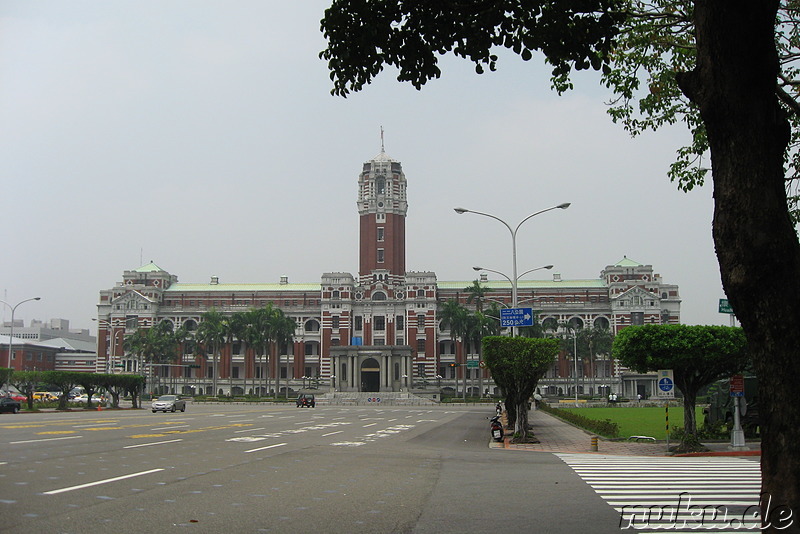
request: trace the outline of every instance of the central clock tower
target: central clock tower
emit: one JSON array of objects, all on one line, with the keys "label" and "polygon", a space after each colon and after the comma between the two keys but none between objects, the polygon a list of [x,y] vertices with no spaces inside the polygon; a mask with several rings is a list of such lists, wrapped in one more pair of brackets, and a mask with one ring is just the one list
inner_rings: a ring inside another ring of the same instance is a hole
[{"label": "central clock tower", "polygon": [[360,258],[359,275],[363,282],[379,280],[388,283],[401,283],[406,274],[405,241],[405,220],[407,212],[407,189],[406,179],[400,163],[391,159],[384,151],[382,146],[380,154],[364,164],[359,179],[358,209],[360,218]]}]

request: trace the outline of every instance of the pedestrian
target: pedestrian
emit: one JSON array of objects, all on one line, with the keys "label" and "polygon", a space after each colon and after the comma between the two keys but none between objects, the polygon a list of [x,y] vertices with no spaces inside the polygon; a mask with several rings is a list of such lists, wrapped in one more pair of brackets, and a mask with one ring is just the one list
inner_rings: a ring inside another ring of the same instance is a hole
[{"label": "pedestrian", "polygon": [[637,394],[637,403],[640,403],[642,399],[642,395],[641,394]]}]

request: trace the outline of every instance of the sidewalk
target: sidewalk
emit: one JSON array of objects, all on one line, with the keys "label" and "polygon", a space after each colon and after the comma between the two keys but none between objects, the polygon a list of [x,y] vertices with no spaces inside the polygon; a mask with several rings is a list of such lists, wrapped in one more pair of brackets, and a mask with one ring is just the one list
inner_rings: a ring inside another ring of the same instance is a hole
[{"label": "sidewalk", "polygon": [[[541,443],[527,443],[513,444],[509,442],[510,436],[506,436],[504,443],[492,442],[492,447],[527,451],[573,453],[594,453],[610,455],[649,456],[669,456],[665,441],[657,442],[613,441],[598,436],[596,451],[591,450],[591,439],[593,434],[573,426],[540,410],[529,412],[529,422],[533,427],[534,434]],[[712,452],[692,454],[695,456],[745,456],[760,455],[760,442],[748,442],[745,450],[731,450],[728,442],[704,443]]]}]

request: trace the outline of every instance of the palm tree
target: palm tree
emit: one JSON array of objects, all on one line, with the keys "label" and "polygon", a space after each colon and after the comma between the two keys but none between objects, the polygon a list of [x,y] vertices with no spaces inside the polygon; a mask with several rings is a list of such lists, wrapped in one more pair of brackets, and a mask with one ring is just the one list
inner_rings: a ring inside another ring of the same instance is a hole
[{"label": "palm tree", "polygon": [[[276,396],[280,394],[281,349],[284,344],[289,347],[293,340],[297,326],[295,319],[286,316],[281,309],[276,309],[274,314],[271,319],[272,329],[272,337],[277,347]],[[288,398],[288,373],[287,376],[287,381],[286,398]]]},{"label": "palm tree", "polygon": [[492,290],[487,287],[480,284],[479,280],[475,279],[471,286],[464,288],[464,291],[468,293],[467,303],[475,302],[476,310],[478,312],[482,312],[483,304],[487,294]]},{"label": "palm tree", "polygon": [[[457,365],[462,365],[461,359],[458,357],[459,345],[456,338],[461,337],[463,340],[466,329],[468,313],[466,309],[460,305],[457,301],[450,299],[439,308],[440,328],[449,330],[451,339],[455,345],[456,349],[456,359]],[[464,381],[465,385],[463,395],[466,399],[466,373],[464,373]]]},{"label": "palm tree", "polygon": [[264,356],[268,354],[272,336],[272,326],[270,318],[274,315],[274,309],[271,304],[267,304],[264,308],[252,309],[245,313],[244,321],[246,325],[243,334],[244,338],[261,362],[261,375],[264,380],[264,389],[259,388],[260,396],[264,391],[269,392],[268,371],[268,361],[266,367],[264,364]]},{"label": "palm tree", "polygon": [[[244,333],[247,325],[245,314],[241,312],[237,312],[223,320],[223,326],[225,341],[228,346],[233,347],[233,343],[237,340],[243,343]],[[246,378],[247,372],[247,366],[246,349],[245,351],[245,362],[244,385],[245,394],[247,389],[247,382]]]},{"label": "palm tree", "polygon": [[221,348],[225,342],[225,315],[212,309],[201,315],[201,321],[197,328],[196,337],[197,342],[203,345],[207,352],[212,354],[214,368],[212,373],[213,387],[213,394],[217,396],[217,382],[219,374],[218,359],[219,353]]}]

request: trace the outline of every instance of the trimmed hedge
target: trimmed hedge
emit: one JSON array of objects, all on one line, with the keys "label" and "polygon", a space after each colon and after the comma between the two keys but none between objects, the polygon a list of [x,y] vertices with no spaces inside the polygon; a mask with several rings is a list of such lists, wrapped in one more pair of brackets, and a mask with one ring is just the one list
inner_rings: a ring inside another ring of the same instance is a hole
[{"label": "trimmed hedge", "polygon": [[593,432],[607,438],[615,438],[619,436],[619,425],[609,419],[601,420],[592,419],[575,413],[552,408],[546,403],[542,402],[538,407],[545,412],[568,422],[586,430]]}]

